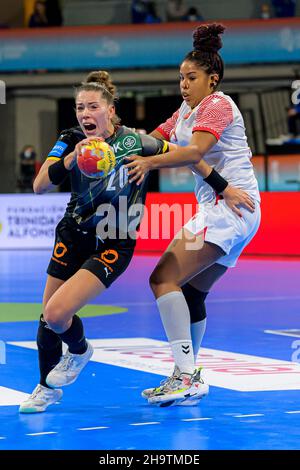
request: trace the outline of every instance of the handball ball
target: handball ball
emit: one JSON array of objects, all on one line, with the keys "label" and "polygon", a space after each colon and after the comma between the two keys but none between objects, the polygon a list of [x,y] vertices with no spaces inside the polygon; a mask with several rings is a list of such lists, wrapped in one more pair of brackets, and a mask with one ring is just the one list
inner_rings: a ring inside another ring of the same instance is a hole
[{"label": "handball ball", "polygon": [[116,162],[115,155],[113,149],[106,142],[102,141],[98,141],[91,141],[87,144],[81,146],[81,153],[77,157],[77,163],[80,170],[85,176],[92,178],[101,178],[106,176],[114,169]]}]

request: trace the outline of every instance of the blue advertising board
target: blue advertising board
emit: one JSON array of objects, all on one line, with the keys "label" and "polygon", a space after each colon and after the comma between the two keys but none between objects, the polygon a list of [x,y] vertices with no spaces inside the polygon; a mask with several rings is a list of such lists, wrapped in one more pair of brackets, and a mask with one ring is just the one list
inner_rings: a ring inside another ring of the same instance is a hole
[{"label": "blue advertising board", "polygon": [[[192,48],[192,33],[198,23],[172,23],[170,24],[128,25],[93,27],[73,27],[34,29],[4,30],[0,31],[0,71],[7,72],[34,70],[44,69],[56,71],[64,70],[80,70],[105,68],[112,69],[129,69],[161,67],[177,67],[185,56]],[[222,57],[227,65],[278,63],[296,62],[300,61],[300,44],[298,40],[300,32],[300,19],[238,21],[224,22],[226,29],[223,39]]]}]

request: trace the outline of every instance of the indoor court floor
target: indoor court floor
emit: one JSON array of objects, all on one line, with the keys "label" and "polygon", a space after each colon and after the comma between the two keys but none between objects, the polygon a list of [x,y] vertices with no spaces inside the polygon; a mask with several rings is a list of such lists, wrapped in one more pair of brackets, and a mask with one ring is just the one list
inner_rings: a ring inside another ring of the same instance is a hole
[{"label": "indoor court floor", "polygon": [[114,285],[82,311],[87,336],[95,347],[93,358],[73,385],[65,387],[62,401],[48,408],[47,412],[33,415],[18,414],[18,405],[33,390],[38,380],[37,354],[35,348],[37,322],[41,309],[40,304],[46,277],[45,270],[50,255],[49,251],[0,251],[0,449],[50,450],[54,449],[167,450],[255,450],[300,449],[300,333],[299,318],[300,302],[299,283],[300,259],[242,258],[236,267],[227,272],[207,298],[208,325],[199,360],[204,368],[204,375],[210,386],[210,393],[195,407],[174,406],[166,408],[151,406],[141,397],[141,391],[145,388],[157,385],[174,367],[153,296],[148,285],[148,278],[159,257],[136,255],[128,269]]}]

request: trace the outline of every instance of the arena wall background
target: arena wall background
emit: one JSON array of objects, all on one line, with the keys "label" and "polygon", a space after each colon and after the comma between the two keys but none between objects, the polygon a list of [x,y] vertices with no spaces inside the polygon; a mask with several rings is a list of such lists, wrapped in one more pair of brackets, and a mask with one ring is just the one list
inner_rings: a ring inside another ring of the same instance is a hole
[{"label": "arena wall background", "polygon": [[[20,194],[0,195],[0,249],[52,249],[53,243],[55,226],[63,215],[69,197],[69,193],[54,193],[40,196],[32,194]],[[300,238],[299,231],[300,209],[300,193],[262,192],[262,221],[258,233],[244,251],[244,255],[271,256],[300,256]],[[180,228],[182,224],[188,220],[190,213],[185,219],[180,215],[184,213],[184,205],[194,212],[197,208],[196,200],[193,193],[149,193],[146,202],[146,211],[149,217],[145,214],[139,233],[146,238],[138,238],[136,253],[151,253],[164,251],[175,234]],[[157,212],[150,212],[156,207],[167,204],[167,210],[163,216],[158,216]],[[166,215],[172,206],[177,210],[178,218],[174,217],[169,219]],[[170,227],[169,236],[162,238],[162,229],[167,235],[166,224]]]},{"label": "arena wall background", "polygon": [[[259,230],[254,238],[246,248],[243,253],[244,255],[273,256],[300,256],[300,232],[299,228],[300,214],[300,193],[261,192],[262,202],[261,201],[262,219]],[[170,205],[177,203],[184,204],[193,204],[195,201],[194,195],[190,193],[174,194],[167,194],[153,193],[148,195],[147,200],[147,205],[166,203]],[[156,251],[161,252],[167,247],[174,234],[173,230],[170,239],[146,240],[139,239],[137,243],[137,251]],[[156,224],[159,220],[151,220],[151,224]]]}]

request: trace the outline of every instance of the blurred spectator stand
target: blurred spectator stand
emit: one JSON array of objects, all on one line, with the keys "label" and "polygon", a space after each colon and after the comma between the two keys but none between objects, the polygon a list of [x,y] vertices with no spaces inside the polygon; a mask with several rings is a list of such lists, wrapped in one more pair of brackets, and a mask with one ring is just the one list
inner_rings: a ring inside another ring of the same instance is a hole
[{"label": "blurred spectator stand", "polygon": [[168,0],[166,8],[166,17],[168,22],[175,22],[186,21],[189,11],[189,9],[185,3],[184,0]]},{"label": "blurred spectator stand", "polygon": [[44,27],[48,27],[49,23],[46,11],[46,3],[43,1],[39,0],[35,2],[33,13],[31,15],[28,23],[28,27],[33,28],[37,27],[38,28]]},{"label": "blurred spectator stand", "polygon": [[274,16],[279,18],[288,17],[294,17],[295,15],[296,4],[296,0],[272,0],[272,4],[274,11]]},{"label": "blurred spectator stand", "polygon": [[18,189],[28,191],[28,190],[32,191],[32,187],[34,178],[36,174],[37,167],[36,162],[36,153],[34,147],[31,145],[26,145],[22,150],[19,156],[19,163],[20,167],[18,183]]}]

